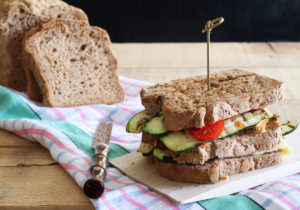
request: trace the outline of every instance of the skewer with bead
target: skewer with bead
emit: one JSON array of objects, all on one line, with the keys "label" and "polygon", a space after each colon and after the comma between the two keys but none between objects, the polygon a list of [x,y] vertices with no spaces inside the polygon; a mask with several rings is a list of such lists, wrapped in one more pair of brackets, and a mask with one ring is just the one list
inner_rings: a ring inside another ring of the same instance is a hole
[{"label": "skewer with bead", "polygon": [[215,28],[221,24],[223,23],[224,19],[223,17],[220,17],[215,19],[210,21],[211,20],[207,21],[207,22],[204,29],[202,29],[202,33],[206,33],[207,37],[207,90],[210,90],[210,69],[209,56],[210,38],[210,34],[211,30]]}]

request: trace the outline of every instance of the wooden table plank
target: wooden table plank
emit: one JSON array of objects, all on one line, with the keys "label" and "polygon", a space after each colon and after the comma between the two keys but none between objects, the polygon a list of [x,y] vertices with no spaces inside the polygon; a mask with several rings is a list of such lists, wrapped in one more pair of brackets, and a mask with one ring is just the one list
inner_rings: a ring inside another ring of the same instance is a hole
[{"label": "wooden table plank", "polygon": [[[165,44],[167,43],[143,44],[145,43],[120,44],[114,43],[113,48],[119,60],[119,68],[147,68],[192,67],[206,67],[206,43],[180,43],[176,44],[172,43]],[[229,67],[291,67],[300,66],[300,42],[282,42],[276,43],[211,43],[211,66],[224,68]]]},{"label": "wooden table plank", "polygon": [[27,140],[19,140],[22,139],[22,138],[9,132],[2,129],[0,129],[0,147],[41,147],[40,144],[31,142]]},{"label": "wooden table plank", "polygon": [[0,166],[30,166],[34,165],[41,166],[46,166],[50,165],[57,164],[51,157],[49,152],[44,148],[40,147],[29,147],[19,148],[21,147],[1,148],[0,146]]},{"label": "wooden table plank", "polygon": [[20,167],[1,167],[0,172],[0,209],[6,208],[9,209],[16,209],[16,207],[25,207],[29,209],[33,207],[42,207],[45,209],[54,209],[55,206],[61,209],[72,209],[76,207],[78,209],[93,209],[93,206],[76,184],[66,172],[58,165],[51,166],[42,166]]},{"label": "wooden table plank", "polygon": [[[33,143],[15,135],[2,130],[0,132],[0,209],[41,209],[93,209],[92,205],[75,182],[72,179],[51,157],[48,151],[38,144]],[[281,120],[292,120],[300,123],[300,95],[298,90],[300,90],[300,43],[279,43],[213,43],[211,52],[213,56],[211,62],[213,71],[235,68],[241,68],[267,75],[280,79],[286,83],[286,97],[282,102],[271,106],[272,110],[280,115]],[[178,78],[200,74],[205,74],[206,70],[206,47],[204,43],[188,43],[176,44],[172,43],[166,44],[156,43],[158,44],[112,44],[119,60],[120,74],[132,78],[156,82],[162,82]]]},{"label": "wooden table plank", "polygon": [[20,137],[6,131],[0,129],[0,209],[6,209],[10,210],[19,209],[76,209],[94,209],[88,198],[84,194],[69,174],[56,163],[56,161],[52,159],[49,152],[39,144],[30,142]]}]

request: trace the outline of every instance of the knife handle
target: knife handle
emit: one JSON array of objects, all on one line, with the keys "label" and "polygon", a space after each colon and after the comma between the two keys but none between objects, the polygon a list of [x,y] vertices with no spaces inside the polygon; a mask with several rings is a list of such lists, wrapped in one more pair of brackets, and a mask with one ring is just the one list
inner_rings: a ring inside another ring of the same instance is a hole
[{"label": "knife handle", "polygon": [[102,168],[106,169],[108,164],[108,160],[107,156],[106,156],[102,154],[95,154],[93,157],[93,165],[101,166]]},{"label": "knife handle", "polygon": [[95,148],[95,153],[98,154],[102,154],[106,156],[108,156],[108,154],[110,150],[109,146],[107,144],[103,143],[96,145]]},{"label": "knife handle", "polygon": [[93,157],[93,165],[90,167],[88,180],[86,181],[84,185],[83,190],[85,193],[89,198],[93,198],[95,199],[101,196],[104,190],[104,181],[106,174],[106,169],[108,164],[108,160],[107,156],[110,150],[108,145],[106,144],[100,144],[96,146],[95,150],[96,154]]}]

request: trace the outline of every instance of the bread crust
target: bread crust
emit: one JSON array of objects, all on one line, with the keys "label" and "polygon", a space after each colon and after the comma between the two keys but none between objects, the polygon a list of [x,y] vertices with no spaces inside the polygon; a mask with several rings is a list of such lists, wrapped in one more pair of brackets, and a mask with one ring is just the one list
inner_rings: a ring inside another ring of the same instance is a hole
[{"label": "bread crust", "polygon": [[206,76],[199,76],[176,80],[163,84],[158,84],[152,87],[144,88],[141,91],[141,99],[146,111],[152,114],[162,113],[164,126],[169,130],[173,131],[180,130],[185,128],[194,127],[200,128],[204,126],[206,122],[211,123],[228,118],[232,117],[241,113],[256,109],[263,108],[280,100],[283,98],[283,83],[273,79],[250,72],[234,69],[236,70],[224,71],[211,75],[211,90],[207,92],[206,80]]},{"label": "bread crust", "polygon": [[26,82],[26,87],[25,87],[27,94],[31,100],[40,101],[42,101],[42,95],[40,89],[38,85],[31,69],[32,69],[34,64],[30,54],[25,50],[25,44],[28,38],[35,34],[36,33],[41,30],[41,27],[39,26],[33,28],[25,34],[25,36],[22,41],[22,61],[23,69],[25,74]]},{"label": "bread crust", "polygon": [[277,151],[277,152],[268,153],[260,155],[242,157],[232,158],[218,159],[209,161],[202,165],[195,165],[179,164],[159,161],[158,159],[154,158],[154,163],[159,174],[167,178],[175,181],[196,183],[203,184],[214,183],[225,177],[233,175],[242,172],[258,169],[273,165],[278,164],[282,161],[282,153]]}]

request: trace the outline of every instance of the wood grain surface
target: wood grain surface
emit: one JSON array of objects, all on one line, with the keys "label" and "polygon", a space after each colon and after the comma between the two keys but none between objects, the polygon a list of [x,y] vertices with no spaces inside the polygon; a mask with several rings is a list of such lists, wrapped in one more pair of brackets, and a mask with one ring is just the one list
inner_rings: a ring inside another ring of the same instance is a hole
[{"label": "wood grain surface", "polygon": [[[70,176],[51,158],[47,150],[38,144],[32,143],[20,137],[2,130],[0,130],[0,209],[93,209],[93,206]],[[211,43],[211,67],[213,71],[236,68],[241,68],[277,78],[285,82],[286,92],[285,100],[271,107],[272,111],[278,113],[283,121],[288,120],[300,122],[300,93],[300,43],[285,43],[280,42],[276,43]],[[199,74],[204,74],[206,70],[206,49],[204,43],[183,43],[179,44],[171,43],[166,44],[162,43],[154,44],[113,44],[113,48],[119,60],[120,75],[136,79],[140,79],[155,82],[162,82],[177,78]]]}]

